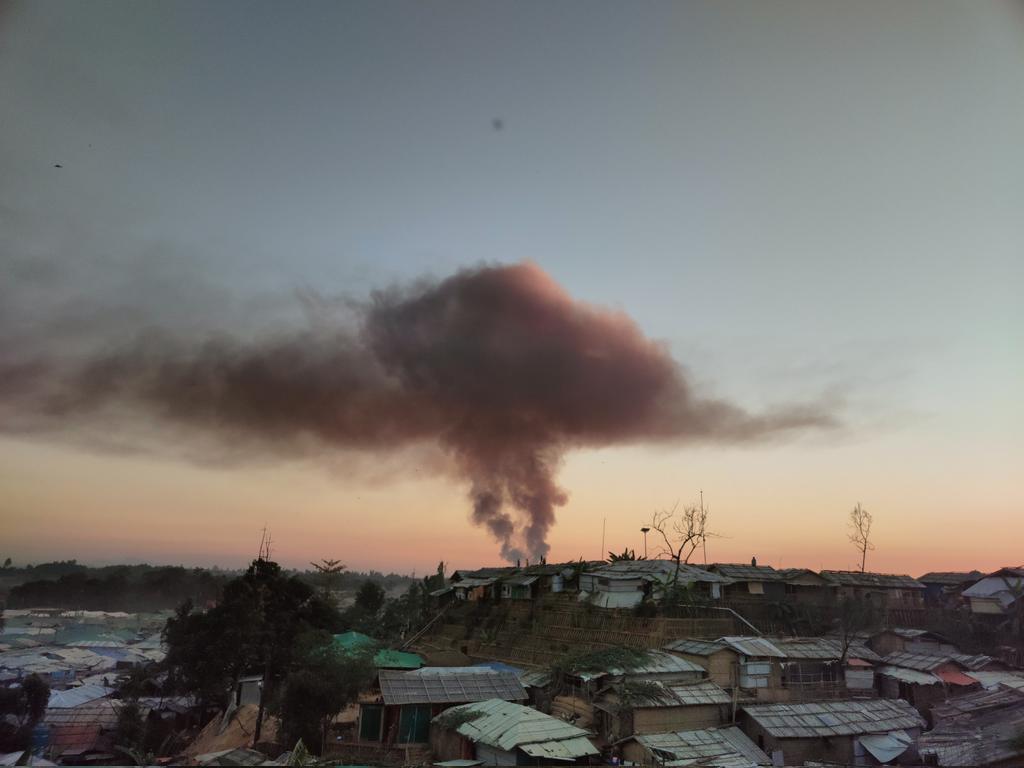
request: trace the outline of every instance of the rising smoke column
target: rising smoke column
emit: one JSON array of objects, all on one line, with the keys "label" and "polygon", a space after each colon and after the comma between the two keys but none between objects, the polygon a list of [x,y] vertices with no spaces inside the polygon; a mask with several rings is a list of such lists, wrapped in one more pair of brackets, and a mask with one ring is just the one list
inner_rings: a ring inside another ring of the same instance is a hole
[{"label": "rising smoke column", "polygon": [[535,264],[469,268],[439,282],[423,281],[372,293],[351,327],[289,333],[251,343],[222,338],[197,342],[150,335],[127,348],[96,355],[72,365],[53,360],[3,360],[0,369],[18,373],[17,385],[0,396],[0,413],[7,428],[48,429],[125,414],[219,438],[241,450],[286,452],[310,445],[374,451],[428,441],[438,444],[452,457],[456,474],[468,484],[473,522],[486,527],[508,561],[547,554],[547,534],[567,496],[554,479],[564,454],[573,448],[647,441],[713,440],[741,442],[792,429],[830,425],[830,417],[813,408],[787,409],[754,416],[727,402],[695,398],[682,369],[663,345],[646,338],[627,315],[575,301]]}]

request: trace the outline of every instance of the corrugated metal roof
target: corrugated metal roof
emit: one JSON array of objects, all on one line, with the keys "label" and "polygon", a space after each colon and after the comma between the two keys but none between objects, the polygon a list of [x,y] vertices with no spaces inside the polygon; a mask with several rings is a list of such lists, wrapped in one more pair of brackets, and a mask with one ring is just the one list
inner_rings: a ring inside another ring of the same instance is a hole
[{"label": "corrugated metal roof", "polygon": [[753,657],[784,658],[785,654],[770,641],[765,638],[749,636],[726,636],[718,639],[741,655]]},{"label": "corrugated metal roof", "polygon": [[1024,729],[1024,712],[1018,710],[990,723],[940,726],[929,732],[922,734],[918,742],[918,750],[922,757],[932,758],[936,764],[945,768],[977,768],[990,765],[1020,765],[1020,762],[1009,762],[1024,757],[1024,749],[1015,745],[1014,741]]},{"label": "corrugated metal roof", "polygon": [[[737,726],[727,726],[722,728],[639,735],[631,737],[666,764],[671,761],[692,761],[715,757],[731,757],[738,756],[753,764],[771,765],[771,758],[757,747]],[[722,765],[718,761],[714,765]]]},{"label": "corrugated metal roof", "polygon": [[574,761],[585,756],[599,754],[599,750],[584,736],[571,739],[524,744],[519,747],[526,753],[536,758],[553,760]]},{"label": "corrugated metal roof", "polygon": [[789,581],[804,575],[811,575],[823,581],[822,577],[816,572],[810,569],[804,568],[785,568],[776,570],[781,575],[784,581]]},{"label": "corrugated metal roof", "polygon": [[982,578],[985,574],[979,571],[973,571],[969,572],[930,572],[923,575],[916,580],[926,584],[936,584],[946,586],[955,586],[972,581],[976,581]]},{"label": "corrugated metal roof", "polygon": [[[790,660],[838,660],[842,654],[842,642],[837,638],[828,637],[792,638],[773,638],[769,640],[777,648]],[[867,661],[878,662],[882,661],[881,657],[861,642],[851,642],[847,650],[847,658],[857,658]]]},{"label": "corrugated metal roof", "polygon": [[990,690],[997,689],[1001,686],[1024,691],[1024,672],[1014,671],[969,671],[967,674],[972,678],[980,682],[985,689]]},{"label": "corrugated metal roof", "polygon": [[536,582],[541,577],[537,575],[522,574],[505,578],[501,580],[503,584],[508,584],[514,586],[529,586]]},{"label": "corrugated metal roof", "polygon": [[[685,706],[695,706],[721,704],[729,704],[732,700],[730,695],[716,684],[710,681],[701,681],[692,683],[654,683],[650,685],[650,690],[634,697],[634,708],[663,708]],[[612,697],[618,699],[617,695]]]},{"label": "corrugated metal roof", "polygon": [[586,731],[559,719],[525,706],[498,699],[492,699],[448,709],[433,720],[442,724],[445,718],[465,713],[475,715],[474,719],[463,722],[456,728],[458,733],[473,741],[506,751],[512,751],[517,748],[534,757],[564,760],[573,760],[580,757],[599,754],[599,750],[588,740]]},{"label": "corrugated metal roof", "polygon": [[551,671],[544,669],[532,669],[524,670],[519,676],[520,682],[526,687],[544,687],[551,683],[552,679]]},{"label": "corrugated metal roof", "polygon": [[496,583],[497,579],[495,578],[482,578],[468,577],[453,583],[452,587],[457,589],[468,588],[475,588],[488,586]]},{"label": "corrugated metal roof", "polygon": [[1024,707],[1024,691],[1019,691],[1006,688],[1001,688],[993,691],[984,690],[973,692],[952,698],[943,703],[935,704],[932,708],[932,714],[936,723],[946,720],[963,720],[965,716],[977,716],[1007,709],[1015,709]]},{"label": "corrugated metal roof", "polygon": [[919,750],[922,755],[934,758],[938,765],[963,767],[995,764],[1010,765],[1012,759],[1024,757],[1024,746],[1014,746],[1014,739],[1024,731],[1024,694],[1004,689],[995,691],[980,691],[953,698],[931,708],[935,724],[932,730],[922,735],[919,741]]},{"label": "corrugated metal roof", "polygon": [[711,570],[733,581],[783,581],[785,576],[769,565],[757,566],[746,564],[720,564],[716,563],[707,567]]},{"label": "corrugated metal roof", "polygon": [[520,569],[513,566],[506,566],[504,567],[486,567],[473,570],[457,570],[452,573],[451,582],[461,581],[468,578],[477,579],[495,579],[517,573]]},{"label": "corrugated metal roof", "polygon": [[706,640],[690,638],[684,638],[672,642],[664,646],[665,650],[700,656],[709,656],[717,652],[724,650],[731,650],[728,645],[720,641],[714,640]]},{"label": "corrugated metal roof", "polygon": [[[638,560],[636,561],[621,561],[586,570],[585,573],[596,575],[603,578],[637,578],[664,583],[671,581],[675,576],[677,566],[675,562],[670,560]],[[723,577],[698,567],[681,563],[678,567],[678,581],[682,584],[699,582],[720,583],[727,581]]]},{"label": "corrugated metal roof", "polygon": [[747,705],[742,710],[771,735],[777,738],[806,738],[884,733],[900,729],[921,728],[925,725],[919,713],[908,703],[899,699],[864,699],[810,703]]},{"label": "corrugated metal roof", "polygon": [[819,574],[828,581],[836,585],[887,588],[914,589],[923,589],[926,587],[915,579],[907,575],[883,574],[855,571],[822,570]]},{"label": "corrugated metal roof", "polygon": [[[514,700],[525,700],[527,695],[516,674],[491,670],[484,668],[474,668],[470,671],[457,668],[427,668],[410,672],[381,670],[378,676],[385,704],[454,703],[478,702],[491,699]],[[429,673],[423,674],[427,669],[436,670]]]},{"label": "corrugated metal roof", "polygon": [[952,657],[947,655],[936,655],[898,651],[889,654],[883,659],[887,665],[900,667],[927,672],[931,671],[942,665],[952,662]]},{"label": "corrugated metal roof", "polygon": [[644,658],[629,668],[612,667],[602,670],[589,670],[575,675],[584,680],[596,679],[606,675],[610,676],[641,677],[655,675],[664,675],[690,673],[705,674],[705,669],[700,665],[676,655],[662,651],[653,649],[644,651]]},{"label": "corrugated metal roof", "polygon": [[930,672],[924,672],[913,669],[891,666],[883,666],[876,669],[877,674],[890,677],[905,683],[916,685],[928,685],[937,684],[941,682],[937,676]]},{"label": "corrugated metal roof", "polygon": [[969,670],[979,670],[983,668],[993,661],[992,657],[982,654],[973,655],[960,653],[954,653],[950,655],[952,659]]}]

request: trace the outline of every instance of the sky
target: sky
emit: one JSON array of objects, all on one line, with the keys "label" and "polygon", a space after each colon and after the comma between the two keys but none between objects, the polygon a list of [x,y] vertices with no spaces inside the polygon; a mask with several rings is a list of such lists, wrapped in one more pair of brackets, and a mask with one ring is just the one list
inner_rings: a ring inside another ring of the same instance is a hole
[{"label": "sky", "polygon": [[[707,560],[821,568],[853,568],[859,557],[847,540],[846,516],[858,501],[875,515],[869,569],[902,573],[995,568],[1024,560],[1024,143],[1024,4],[1004,2],[601,2],[61,3],[44,1],[3,4],[0,20],[0,357],[116,349],[155,327],[195,338],[217,333],[255,340],[316,321],[311,304],[358,301],[374,290],[484,265],[534,264],[576,300],[630,316],[645,336],[665,344],[698,392],[757,411],[783,404],[826,403],[839,426],[746,443],[638,441],[570,450],[556,477],[568,496],[551,531],[549,562],[645,547],[640,529],[655,511],[704,499],[711,516]],[[130,448],[63,432],[1,429],[0,439],[0,555],[20,563],[67,558],[93,563],[140,561],[235,566],[253,558],[266,525],[278,560],[294,567],[328,556],[355,568],[417,573],[500,562],[499,549],[484,528],[471,525],[465,483],[404,452],[311,451],[226,459],[180,446],[161,432]]]}]

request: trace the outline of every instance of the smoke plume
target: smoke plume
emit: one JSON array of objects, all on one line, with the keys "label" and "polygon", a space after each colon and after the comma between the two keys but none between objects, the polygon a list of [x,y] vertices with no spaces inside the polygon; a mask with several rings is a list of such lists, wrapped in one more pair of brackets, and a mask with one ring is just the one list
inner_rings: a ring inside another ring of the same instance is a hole
[{"label": "smoke plume", "polygon": [[440,445],[469,489],[473,522],[486,527],[507,559],[544,557],[556,508],[566,503],[566,492],[555,482],[559,464],[568,449],[635,442],[692,440],[747,441],[789,430],[830,425],[830,416],[813,408],[786,409],[755,415],[725,401],[696,398],[681,367],[662,345],[645,337],[628,316],[575,301],[536,265],[525,264],[467,269],[439,282],[425,282],[376,292],[358,307],[354,323],[251,341],[217,337],[200,343],[149,333],[129,346],[74,361],[26,357],[1,361],[0,417],[8,430],[68,429],[75,425],[125,417],[211,435],[240,450],[289,451],[301,446],[384,451],[424,442]]}]

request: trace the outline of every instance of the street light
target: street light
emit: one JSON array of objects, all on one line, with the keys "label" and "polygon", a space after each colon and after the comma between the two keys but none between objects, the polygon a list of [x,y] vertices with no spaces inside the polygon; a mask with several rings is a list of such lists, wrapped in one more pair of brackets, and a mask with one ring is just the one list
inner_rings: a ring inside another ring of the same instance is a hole
[{"label": "street light", "polygon": [[647,557],[647,534],[651,528],[645,526],[640,529],[644,536],[644,559],[648,558]]}]

